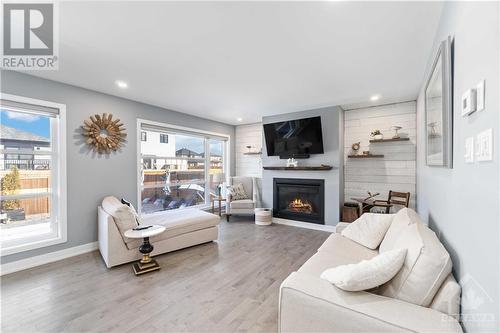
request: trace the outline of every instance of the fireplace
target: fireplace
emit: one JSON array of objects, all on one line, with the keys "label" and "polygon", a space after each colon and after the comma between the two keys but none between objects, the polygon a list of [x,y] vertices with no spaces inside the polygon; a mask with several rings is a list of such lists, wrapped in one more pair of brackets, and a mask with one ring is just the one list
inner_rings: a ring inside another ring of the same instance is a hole
[{"label": "fireplace", "polygon": [[324,224],[324,180],[318,179],[301,179],[279,178],[274,178],[273,195],[274,195],[273,204],[273,216],[276,217],[301,221],[319,224]]}]

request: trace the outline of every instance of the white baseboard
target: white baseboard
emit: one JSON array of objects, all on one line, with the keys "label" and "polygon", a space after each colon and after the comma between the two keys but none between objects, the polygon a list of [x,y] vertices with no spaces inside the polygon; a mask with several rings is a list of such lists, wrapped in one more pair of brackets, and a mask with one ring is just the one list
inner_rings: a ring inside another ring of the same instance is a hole
[{"label": "white baseboard", "polygon": [[304,228],[309,229],[324,231],[331,232],[335,232],[335,226],[327,225],[323,225],[298,221],[280,218],[273,217],[273,223],[281,224],[291,226]]},{"label": "white baseboard", "polygon": [[0,276],[31,268],[42,265],[79,255],[86,253],[91,252],[98,249],[98,242],[94,242],[61,250],[28,258],[0,265]]}]

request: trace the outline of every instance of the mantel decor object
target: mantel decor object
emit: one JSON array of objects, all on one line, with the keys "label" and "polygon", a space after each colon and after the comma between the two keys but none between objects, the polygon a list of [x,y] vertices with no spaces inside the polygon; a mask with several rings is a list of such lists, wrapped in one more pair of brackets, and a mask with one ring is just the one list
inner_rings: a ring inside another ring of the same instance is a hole
[{"label": "mantel decor object", "polygon": [[391,138],[395,139],[399,139],[400,137],[399,133],[397,132],[403,128],[400,126],[392,126],[391,129],[395,131],[395,133],[393,137]]},{"label": "mantel decor object", "polygon": [[100,154],[105,153],[109,154],[112,151],[118,150],[122,145],[125,140],[126,135],[125,131],[124,124],[120,122],[120,119],[114,119],[112,114],[103,113],[102,116],[97,114],[88,119],[84,120],[84,124],[82,127],[83,131],[83,135],[87,137],[86,142],[89,146]]},{"label": "mantel decor object", "polygon": [[354,153],[357,154],[360,148],[360,142],[356,142],[358,143],[353,143],[351,147]]},{"label": "mantel decor object", "polygon": [[371,137],[373,137],[373,139],[378,140],[382,140],[384,138],[383,135],[380,130],[377,129],[371,132]]},{"label": "mantel decor object", "polygon": [[288,160],[287,158],[287,162],[286,166],[289,167],[298,167],[298,161],[293,158],[289,158]]}]

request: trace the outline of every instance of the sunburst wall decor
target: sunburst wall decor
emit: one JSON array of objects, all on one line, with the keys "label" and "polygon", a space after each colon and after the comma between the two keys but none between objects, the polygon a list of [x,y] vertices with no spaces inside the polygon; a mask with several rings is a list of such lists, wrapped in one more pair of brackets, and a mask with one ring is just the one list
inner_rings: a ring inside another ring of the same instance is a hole
[{"label": "sunburst wall decor", "polygon": [[88,119],[84,120],[83,131],[83,135],[87,137],[86,143],[99,153],[109,153],[117,150],[122,146],[126,136],[124,124],[120,123],[120,119],[113,120],[113,115],[111,114],[103,113],[102,116],[97,114]]}]

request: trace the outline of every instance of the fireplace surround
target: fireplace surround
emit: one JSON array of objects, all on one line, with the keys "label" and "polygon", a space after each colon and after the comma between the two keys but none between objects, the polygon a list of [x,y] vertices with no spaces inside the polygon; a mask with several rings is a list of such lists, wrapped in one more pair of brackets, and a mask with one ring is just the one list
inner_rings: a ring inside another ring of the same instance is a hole
[{"label": "fireplace surround", "polygon": [[325,224],[324,217],[324,179],[306,179],[284,178],[273,178],[273,216],[275,217],[288,219],[319,224]]}]

